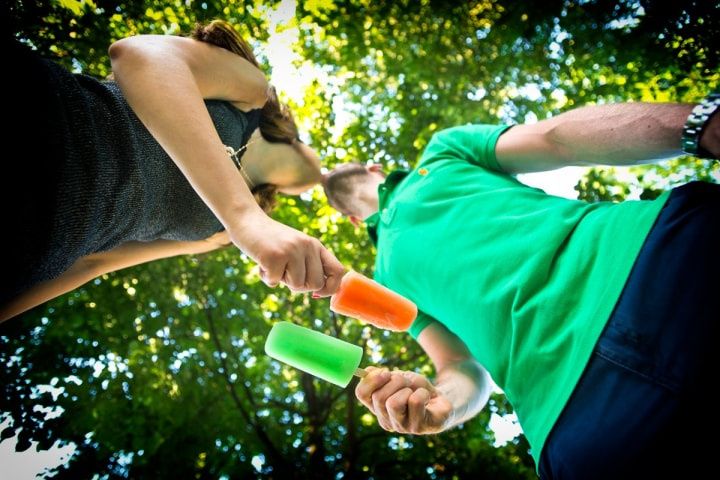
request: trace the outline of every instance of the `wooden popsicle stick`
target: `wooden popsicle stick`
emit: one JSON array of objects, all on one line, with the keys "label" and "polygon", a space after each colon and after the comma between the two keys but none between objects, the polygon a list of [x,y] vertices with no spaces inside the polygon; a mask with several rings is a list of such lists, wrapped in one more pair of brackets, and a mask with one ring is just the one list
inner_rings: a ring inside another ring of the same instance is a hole
[{"label": "wooden popsicle stick", "polygon": [[364,378],[369,373],[364,369],[359,367],[355,369],[354,375],[361,378]]}]

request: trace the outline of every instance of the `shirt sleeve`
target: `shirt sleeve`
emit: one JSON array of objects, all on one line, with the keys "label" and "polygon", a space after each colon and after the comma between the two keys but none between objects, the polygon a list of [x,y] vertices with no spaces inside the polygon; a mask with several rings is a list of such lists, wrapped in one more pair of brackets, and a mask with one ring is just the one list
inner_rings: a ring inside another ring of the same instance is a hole
[{"label": "shirt sleeve", "polygon": [[427,327],[433,323],[438,321],[421,311],[418,311],[418,315],[410,327],[408,333],[416,340],[421,332]]},{"label": "shirt sleeve", "polygon": [[506,125],[468,124],[443,130],[433,135],[421,158],[418,166],[426,165],[432,162],[440,160],[459,160],[474,164],[490,170],[504,172],[497,161],[495,153],[495,146],[500,135],[513,125]]}]

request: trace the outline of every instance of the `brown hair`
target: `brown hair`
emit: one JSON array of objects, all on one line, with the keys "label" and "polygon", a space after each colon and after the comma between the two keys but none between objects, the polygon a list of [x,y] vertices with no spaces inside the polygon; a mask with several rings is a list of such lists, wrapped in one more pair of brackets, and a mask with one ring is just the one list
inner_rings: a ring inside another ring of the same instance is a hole
[{"label": "brown hair", "polygon": [[[260,112],[259,126],[260,132],[264,139],[270,142],[293,144],[298,138],[298,130],[292,114],[287,106],[279,102],[275,88],[271,87],[267,100]],[[241,38],[230,24],[221,20],[215,20],[206,25],[197,24],[190,36],[194,39],[215,45],[230,51],[244,58],[258,68],[260,68],[251,48],[245,40]],[[274,208],[276,201],[275,196],[279,187],[271,184],[262,184],[252,188],[252,192],[257,202],[267,214]]]},{"label": "brown hair", "polygon": [[359,176],[363,176],[368,174],[366,167],[361,164],[352,162],[340,165],[336,167],[324,177],[323,186],[329,204],[338,211],[346,215],[350,215],[353,207],[351,203],[353,199],[354,186]]}]

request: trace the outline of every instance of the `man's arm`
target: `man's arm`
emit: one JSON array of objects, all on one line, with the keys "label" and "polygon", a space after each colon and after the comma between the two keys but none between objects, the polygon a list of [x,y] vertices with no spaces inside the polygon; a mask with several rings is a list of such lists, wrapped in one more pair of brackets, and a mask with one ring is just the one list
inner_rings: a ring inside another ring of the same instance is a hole
[{"label": "man's arm", "polygon": [[57,278],[40,283],[17,297],[5,305],[0,306],[0,322],[7,320],[43,303],[70,291],[103,274],[162,258],[185,254],[198,254],[213,250],[230,243],[227,233],[223,231],[206,239],[193,242],[187,242],[160,240],[149,242],[129,242],[109,251],[93,254],[80,258],[67,270]]},{"label": "man's arm", "polygon": [[[498,140],[495,153],[500,166],[509,173],[522,173],[549,170],[571,165],[634,165],[682,155],[681,146],[681,137],[684,124],[693,108],[690,104],[624,103],[620,104],[588,106],[572,110],[535,124],[515,126],[501,135]],[[716,156],[720,155],[717,138],[720,127],[720,115],[714,115],[701,139],[701,145]]]},{"label": "man's arm", "polygon": [[402,433],[423,434],[438,433],[468,420],[480,412],[487,402],[491,391],[489,375],[483,367],[475,361],[463,342],[438,322],[434,322],[420,333],[418,341],[433,363],[437,373],[434,385],[422,375],[412,372],[390,371],[369,367],[369,374],[356,386],[356,396],[378,419],[379,424],[385,429]]}]

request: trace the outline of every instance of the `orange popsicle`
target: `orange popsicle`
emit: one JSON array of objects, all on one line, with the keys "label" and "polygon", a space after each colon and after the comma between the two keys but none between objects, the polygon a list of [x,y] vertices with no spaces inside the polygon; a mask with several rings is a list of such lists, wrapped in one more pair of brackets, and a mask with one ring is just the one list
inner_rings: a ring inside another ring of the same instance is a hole
[{"label": "orange popsicle", "polygon": [[354,271],[348,271],[342,279],[339,289],[331,298],[330,305],[331,310],[340,314],[356,318],[380,328],[396,331],[403,331],[408,329],[417,315],[417,306],[411,301],[374,281]]}]

